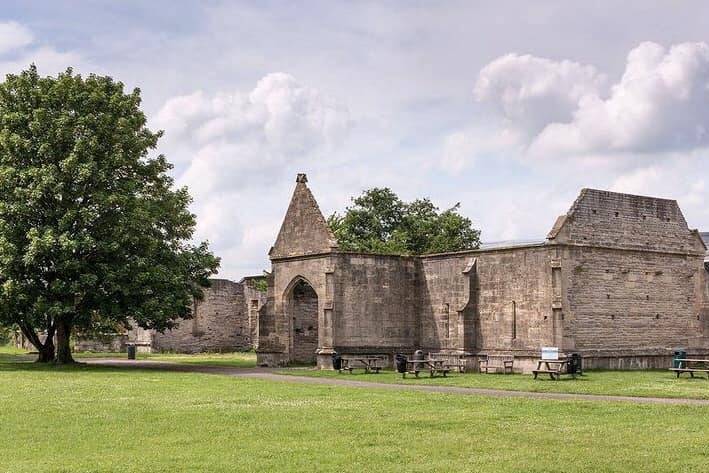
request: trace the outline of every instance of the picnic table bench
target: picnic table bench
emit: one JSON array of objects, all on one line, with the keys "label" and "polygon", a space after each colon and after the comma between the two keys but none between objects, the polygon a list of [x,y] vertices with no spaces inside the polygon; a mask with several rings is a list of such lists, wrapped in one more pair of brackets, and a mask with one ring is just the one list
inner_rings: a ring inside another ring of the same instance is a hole
[{"label": "picnic table bench", "polygon": [[441,360],[445,366],[460,373],[464,373],[466,369],[466,365],[465,354],[453,353],[429,353],[429,360]]},{"label": "picnic table bench", "polygon": [[500,356],[486,355],[478,360],[479,366],[479,372],[488,374],[497,372],[498,368],[502,368],[504,374],[512,374],[514,365],[514,356]]},{"label": "picnic table bench", "polygon": [[407,373],[413,374],[418,378],[420,372],[428,370],[430,377],[434,377],[438,374],[442,374],[445,378],[452,369],[448,366],[447,366],[444,359],[428,358],[430,359],[416,360],[410,359],[406,361],[407,365],[406,372],[402,373],[404,379]]},{"label": "picnic table bench", "polygon": [[548,374],[552,380],[559,380],[562,374],[570,374],[575,380],[576,372],[568,373],[567,370],[569,359],[560,359],[556,360],[542,359],[537,362],[537,369],[531,370],[536,380],[539,374]]},{"label": "picnic table bench", "polygon": [[689,373],[692,378],[694,377],[694,373],[706,373],[709,380],[709,360],[705,359],[678,358],[673,361],[678,362],[678,367],[673,367],[669,370],[676,373],[678,379],[682,373]]},{"label": "picnic table bench", "polygon": [[353,370],[359,368],[364,369],[365,373],[378,373],[383,368],[387,358],[386,355],[343,355],[341,358],[341,362],[340,369],[337,371],[340,373],[344,370],[349,372],[351,374]]}]

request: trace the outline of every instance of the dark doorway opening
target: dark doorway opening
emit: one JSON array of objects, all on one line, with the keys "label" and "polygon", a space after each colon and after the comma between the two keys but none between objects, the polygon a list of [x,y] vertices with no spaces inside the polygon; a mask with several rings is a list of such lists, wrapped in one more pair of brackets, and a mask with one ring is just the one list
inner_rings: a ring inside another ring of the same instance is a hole
[{"label": "dark doorway opening", "polygon": [[295,285],[292,290],[290,301],[290,314],[292,322],[292,361],[300,363],[315,363],[316,359],[316,351],[318,347],[318,296],[312,287],[305,280],[300,280]]}]

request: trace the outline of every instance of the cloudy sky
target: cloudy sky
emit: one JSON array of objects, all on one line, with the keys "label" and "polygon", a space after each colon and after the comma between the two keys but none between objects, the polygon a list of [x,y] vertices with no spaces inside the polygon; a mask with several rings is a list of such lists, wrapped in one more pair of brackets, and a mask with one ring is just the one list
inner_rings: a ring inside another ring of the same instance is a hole
[{"label": "cloudy sky", "polygon": [[82,73],[108,74],[141,91],[152,128],[166,130],[160,149],[175,165],[176,182],[190,187],[198,220],[198,238],[208,239],[223,261],[221,276],[236,279],[268,269],[267,251],[274,241],[298,172],[305,172],[325,214],[344,209],[352,196],[371,186],[389,186],[405,199],[428,196],[443,208],[461,201],[463,213],[473,219],[487,241],[545,237],[557,215],[566,212],[581,188],[590,187],[678,199],[691,228],[709,229],[709,3],[688,1],[560,2],[307,2],[69,1],[33,2],[4,0],[0,12],[0,74],[18,71],[35,61],[42,74],[53,74],[69,66]]}]

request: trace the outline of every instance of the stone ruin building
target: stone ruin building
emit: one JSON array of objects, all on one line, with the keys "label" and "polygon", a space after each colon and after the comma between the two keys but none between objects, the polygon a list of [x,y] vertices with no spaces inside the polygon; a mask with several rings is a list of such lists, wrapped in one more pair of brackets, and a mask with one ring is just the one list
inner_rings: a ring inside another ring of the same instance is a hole
[{"label": "stone ruin building", "polygon": [[194,302],[193,317],[179,322],[177,327],[163,333],[152,331],[137,330],[135,341],[139,348],[144,346],[143,351],[167,351],[185,353],[245,351],[254,349],[258,341],[258,312],[265,300],[265,294],[258,289],[254,283],[263,277],[247,277],[238,282],[222,279],[211,279],[211,286],[204,290],[204,299]]},{"label": "stone ruin building", "polygon": [[558,346],[562,354],[581,353],[586,367],[627,368],[667,367],[673,350],[681,346],[693,354],[709,354],[709,263],[705,263],[707,247],[697,230],[690,230],[677,203],[671,200],[583,189],[567,214],[559,217],[543,242],[422,256],[400,256],[341,251],[308,187],[306,175],[300,175],[275,244],[270,251],[271,266],[266,303],[259,311],[257,355],[259,364],[273,366],[294,362],[315,363],[322,368],[332,367],[331,354],[381,354],[410,353],[417,349],[467,354],[472,361],[479,355],[514,355],[516,368],[529,371],[542,346]]},{"label": "stone ruin building", "polygon": [[[258,282],[265,278],[262,276],[251,276],[236,282],[224,279],[211,279],[211,286],[204,289],[204,298],[193,303],[193,318],[179,321],[176,327],[163,333],[135,328],[125,333],[109,333],[87,337],[78,336],[75,342],[75,351],[113,352],[125,351],[128,344],[136,345],[139,352],[164,351],[182,353],[246,351],[254,349],[258,341],[258,312],[265,301],[265,293],[258,288]],[[34,349],[19,331],[16,335],[15,343],[19,348]]]},{"label": "stone ruin building", "polygon": [[672,352],[679,347],[702,357],[709,353],[709,234],[690,230],[676,201],[584,189],[566,215],[559,217],[545,240],[523,244],[488,246],[478,250],[418,256],[368,254],[340,250],[307,184],[307,177],[300,174],[281,229],[269,254],[272,266],[266,294],[256,286],[265,276],[247,277],[238,282],[215,278],[202,301],[195,302],[194,317],[163,333],[138,329],[123,333],[76,340],[76,350],[122,351],[128,343],[137,344],[139,351],[209,352],[257,349],[258,364],[274,366],[292,363],[315,363],[322,368],[331,367],[331,354],[408,354],[417,350],[466,354],[472,365],[479,355],[514,355],[516,369],[530,370],[542,346],[558,346],[562,354],[581,353],[586,367],[627,368],[667,367]]}]

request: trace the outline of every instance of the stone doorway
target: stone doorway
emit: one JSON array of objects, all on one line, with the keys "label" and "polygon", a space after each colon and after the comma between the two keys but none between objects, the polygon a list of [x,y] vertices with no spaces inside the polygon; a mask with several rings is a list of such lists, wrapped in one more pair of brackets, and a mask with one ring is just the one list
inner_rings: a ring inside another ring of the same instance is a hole
[{"label": "stone doorway", "polygon": [[291,320],[291,361],[299,363],[316,363],[316,351],[318,348],[318,297],[312,286],[302,279],[293,286],[289,300],[289,309]]}]

